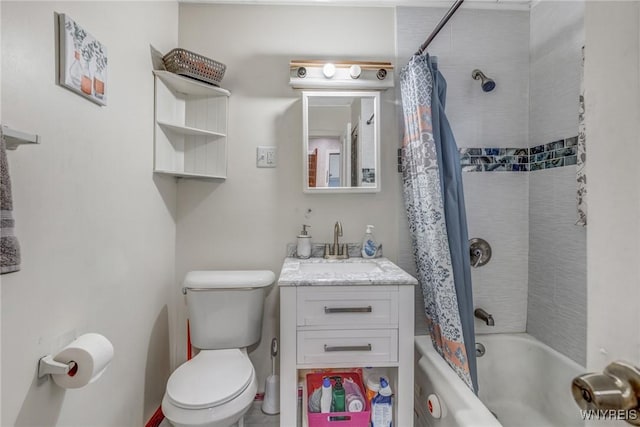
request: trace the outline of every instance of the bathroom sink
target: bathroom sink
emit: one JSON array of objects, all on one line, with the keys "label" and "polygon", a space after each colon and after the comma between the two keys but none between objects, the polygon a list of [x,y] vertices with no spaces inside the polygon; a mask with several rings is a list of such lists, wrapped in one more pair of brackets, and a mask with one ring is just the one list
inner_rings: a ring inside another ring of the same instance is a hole
[{"label": "bathroom sink", "polygon": [[372,262],[350,262],[325,262],[305,263],[301,263],[299,268],[301,273],[337,273],[348,274],[371,273],[381,273],[382,271],[376,263]]}]

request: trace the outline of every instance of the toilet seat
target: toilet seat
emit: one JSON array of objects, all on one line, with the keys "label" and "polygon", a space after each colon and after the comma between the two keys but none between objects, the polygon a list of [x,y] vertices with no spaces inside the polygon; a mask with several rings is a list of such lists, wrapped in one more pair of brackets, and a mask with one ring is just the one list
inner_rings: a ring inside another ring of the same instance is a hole
[{"label": "toilet seat", "polygon": [[240,395],[249,385],[254,377],[254,369],[247,355],[239,349],[225,349],[221,350],[202,350],[197,356],[183,364],[171,375],[167,384],[166,396],[173,405],[186,409],[198,409],[209,408],[225,404]]}]

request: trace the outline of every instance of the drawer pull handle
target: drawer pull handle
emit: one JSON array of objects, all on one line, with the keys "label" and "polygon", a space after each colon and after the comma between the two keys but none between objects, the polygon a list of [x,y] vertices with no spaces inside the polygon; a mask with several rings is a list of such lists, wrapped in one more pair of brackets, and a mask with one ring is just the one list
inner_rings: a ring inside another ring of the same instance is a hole
[{"label": "drawer pull handle", "polygon": [[340,313],[372,313],[372,306],[362,307],[329,307],[325,306],[324,309],[325,314]]},{"label": "drawer pull handle", "polygon": [[330,346],[325,344],[324,347],[324,351],[327,352],[353,351],[371,351],[372,349],[372,345],[370,344],[365,345],[347,346]]}]

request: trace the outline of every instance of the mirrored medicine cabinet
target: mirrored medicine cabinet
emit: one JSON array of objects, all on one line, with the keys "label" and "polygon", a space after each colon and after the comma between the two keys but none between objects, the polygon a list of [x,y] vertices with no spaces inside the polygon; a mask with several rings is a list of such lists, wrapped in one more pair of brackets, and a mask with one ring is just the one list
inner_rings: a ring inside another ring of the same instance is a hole
[{"label": "mirrored medicine cabinet", "polygon": [[303,188],[305,193],[359,193],[380,191],[380,93],[376,91],[323,91],[302,91],[303,119],[303,172],[304,181]]}]

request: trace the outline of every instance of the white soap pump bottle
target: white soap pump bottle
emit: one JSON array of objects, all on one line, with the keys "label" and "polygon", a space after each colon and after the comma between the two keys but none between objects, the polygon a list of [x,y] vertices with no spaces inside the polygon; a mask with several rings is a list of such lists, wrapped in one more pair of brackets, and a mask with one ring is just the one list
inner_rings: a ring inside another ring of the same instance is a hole
[{"label": "white soap pump bottle", "polygon": [[296,253],[298,258],[302,259],[306,259],[310,258],[311,254],[311,237],[312,236],[308,235],[307,228],[311,227],[308,225],[303,225],[303,228],[301,232],[297,237],[297,244]]},{"label": "white soap pump bottle", "polygon": [[362,243],[362,248],[361,253],[363,258],[373,258],[376,256],[378,245],[372,233],[375,227],[372,225],[367,225],[365,234]]}]

